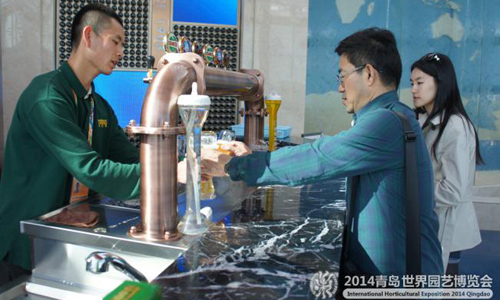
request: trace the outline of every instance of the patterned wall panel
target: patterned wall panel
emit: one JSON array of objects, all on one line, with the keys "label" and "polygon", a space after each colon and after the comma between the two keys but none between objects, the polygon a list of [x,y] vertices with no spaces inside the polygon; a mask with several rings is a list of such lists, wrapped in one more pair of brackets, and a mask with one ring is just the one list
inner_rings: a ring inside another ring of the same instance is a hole
[{"label": "patterned wall panel", "polygon": [[100,3],[111,7],[122,19],[125,32],[124,55],[123,59],[118,64],[118,69],[129,70],[145,69],[147,66],[147,58],[150,52],[150,33],[149,29],[150,19],[150,2],[147,0],[57,0],[57,20],[56,29],[57,34],[56,41],[57,45],[56,50],[56,60],[58,66],[69,58],[71,50],[71,26],[74,16],[81,8],[90,3]]},{"label": "patterned wall panel", "polygon": [[[228,52],[230,56],[228,67],[229,70],[237,71],[239,68],[239,55],[240,31],[237,26],[215,26],[211,24],[181,23],[172,22],[171,27],[171,32],[178,37],[187,37],[192,42],[196,42],[201,45],[208,44],[215,48],[217,47]],[[212,102],[208,118],[204,125],[204,130],[217,131],[227,129],[237,121],[238,99],[234,97],[211,97]],[[213,67],[213,64],[208,65]]]}]

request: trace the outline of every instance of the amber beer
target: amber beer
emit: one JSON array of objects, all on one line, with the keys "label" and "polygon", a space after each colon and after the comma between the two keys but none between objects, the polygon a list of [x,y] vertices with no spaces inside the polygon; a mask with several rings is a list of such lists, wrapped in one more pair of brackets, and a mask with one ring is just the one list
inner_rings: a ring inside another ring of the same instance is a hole
[{"label": "amber beer", "polygon": [[[216,197],[215,194],[215,189],[213,183],[212,178],[207,179],[206,181],[202,180],[200,189],[201,193],[201,199],[205,200],[209,199],[213,199]],[[232,155],[232,151],[228,149],[231,143],[232,142],[218,140],[217,143],[217,151],[228,155]]]},{"label": "amber beer", "polygon": [[[200,191],[200,195],[202,200],[208,200],[213,199],[216,197],[215,193],[215,189],[213,184],[212,177],[207,180],[201,180]],[[207,149],[217,149],[217,136],[215,132],[211,131],[203,131],[201,137],[201,147]]]},{"label": "amber beer", "polygon": [[230,149],[229,149],[232,142],[225,141],[219,140],[217,142],[217,150],[222,153],[233,156],[232,155],[232,153]]},{"label": "amber beer", "polygon": [[202,180],[201,182],[200,189],[201,199],[204,200],[214,199],[215,197],[215,189],[213,183],[212,178],[207,179],[209,180]]}]

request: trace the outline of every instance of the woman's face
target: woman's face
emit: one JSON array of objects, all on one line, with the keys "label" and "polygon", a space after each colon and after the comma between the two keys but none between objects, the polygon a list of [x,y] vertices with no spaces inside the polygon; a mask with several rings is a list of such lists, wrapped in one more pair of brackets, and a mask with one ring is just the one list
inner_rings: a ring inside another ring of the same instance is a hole
[{"label": "woman's face", "polygon": [[438,87],[435,78],[425,73],[416,67],[412,72],[410,82],[411,82],[413,99],[415,108],[419,108],[424,107],[429,114],[432,109],[436,95]]}]

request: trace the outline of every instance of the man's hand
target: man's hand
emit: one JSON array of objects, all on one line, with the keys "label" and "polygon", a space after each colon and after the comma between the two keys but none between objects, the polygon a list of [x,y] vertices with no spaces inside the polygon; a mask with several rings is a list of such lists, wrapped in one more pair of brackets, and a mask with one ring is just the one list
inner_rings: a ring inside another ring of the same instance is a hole
[{"label": "man's hand", "polygon": [[228,142],[221,145],[221,149],[230,151],[232,156],[244,156],[252,153],[252,150],[245,144],[241,142],[235,141],[231,141],[233,142]]},{"label": "man's hand", "polygon": [[220,177],[227,176],[224,170],[224,166],[231,160],[231,156],[227,154],[221,153],[220,151],[213,149],[203,149],[201,153],[202,163],[201,161],[203,175],[207,176]]}]

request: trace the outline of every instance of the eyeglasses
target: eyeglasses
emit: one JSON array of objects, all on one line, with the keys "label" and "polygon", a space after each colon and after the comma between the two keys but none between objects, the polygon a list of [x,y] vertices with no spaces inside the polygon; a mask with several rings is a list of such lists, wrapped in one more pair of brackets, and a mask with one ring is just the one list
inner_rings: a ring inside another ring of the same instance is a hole
[{"label": "eyeglasses", "polygon": [[366,68],[366,64],[361,66],[360,66],[353,69],[349,70],[343,74],[341,74],[340,71],[338,75],[337,73],[337,80],[339,84],[343,86],[345,78],[351,74],[364,68],[365,66]]}]

